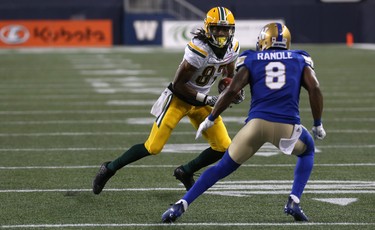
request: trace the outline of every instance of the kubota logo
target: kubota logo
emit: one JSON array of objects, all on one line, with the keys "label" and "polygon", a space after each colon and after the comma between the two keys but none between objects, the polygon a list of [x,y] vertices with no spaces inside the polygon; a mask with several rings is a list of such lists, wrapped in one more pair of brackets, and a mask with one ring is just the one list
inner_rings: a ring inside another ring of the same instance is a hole
[{"label": "kubota logo", "polygon": [[0,29],[0,40],[5,43],[8,44],[20,44],[25,42],[29,39],[30,35],[30,34],[29,30],[25,27],[21,25],[9,25]]}]

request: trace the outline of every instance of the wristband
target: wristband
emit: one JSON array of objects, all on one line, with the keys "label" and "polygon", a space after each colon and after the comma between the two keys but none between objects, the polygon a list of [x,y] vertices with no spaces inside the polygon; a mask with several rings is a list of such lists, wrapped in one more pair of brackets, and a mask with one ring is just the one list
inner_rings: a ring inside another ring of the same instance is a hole
[{"label": "wristband", "polygon": [[321,119],[315,119],[314,122],[314,126],[319,126],[323,123],[321,123]]},{"label": "wristband", "polygon": [[205,102],[205,100],[207,96],[208,95],[198,92],[196,96],[196,100],[201,102]]},{"label": "wristband", "polygon": [[208,120],[213,121],[216,119],[215,116],[214,118],[212,114],[209,114],[208,119]]}]

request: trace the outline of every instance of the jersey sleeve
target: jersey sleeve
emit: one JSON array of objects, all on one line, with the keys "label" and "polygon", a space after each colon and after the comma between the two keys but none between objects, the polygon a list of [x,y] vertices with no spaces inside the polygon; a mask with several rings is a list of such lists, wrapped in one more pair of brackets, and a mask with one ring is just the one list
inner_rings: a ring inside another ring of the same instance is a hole
[{"label": "jersey sleeve", "polygon": [[313,70],[314,68],[314,63],[311,57],[307,52],[302,50],[298,50],[297,52],[301,55],[304,60],[305,65],[310,66]]},{"label": "jersey sleeve", "polygon": [[251,50],[247,50],[243,52],[242,52],[237,59],[235,68],[236,70],[237,71],[238,71],[240,67],[245,66],[246,66],[245,61],[249,55],[250,57],[253,51]]},{"label": "jersey sleeve", "polygon": [[233,60],[236,60],[238,57],[240,53],[239,54],[240,50],[240,45],[239,41],[235,38],[233,38],[232,44],[232,48],[234,55]]},{"label": "jersey sleeve", "polygon": [[203,48],[198,45],[193,38],[187,45],[185,49],[184,59],[190,64],[197,68],[199,68],[205,65],[207,56],[208,56],[208,52]]}]

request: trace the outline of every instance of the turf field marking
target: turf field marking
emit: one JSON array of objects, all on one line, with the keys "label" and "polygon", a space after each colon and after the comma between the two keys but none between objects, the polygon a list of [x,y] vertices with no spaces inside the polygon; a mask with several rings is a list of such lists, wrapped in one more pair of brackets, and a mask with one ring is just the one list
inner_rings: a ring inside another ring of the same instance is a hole
[{"label": "turf field marking", "polygon": [[[0,170],[31,170],[36,169],[34,170],[45,169],[89,169],[94,168],[96,169],[100,166],[96,165],[89,165],[85,166],[0,166]],[[346,164],[314,164],[314,167],[362,167],[375,166],[375,163],[350,163]],[[240,167],[295,167],[295,164],[244,164]],[[128,165],[125,167],[130,168],[174,168],[177,166],[175,165],[138,165],[134,164],[132,165]]]},{"label": "turf field marking", "polygon": [[[26,136],[31,137],[55,136],[93,136],[114,135],[125,135],[129,136],[138,135],[147,135],[150,133],[148,132],[54,132],[52,133],[0,133],[0,137],[22,137]],[[355,133],[360,134],[362,134],[375,133],[375,130],[329,130],[329,133],[351,134]],[[172,133],[174,134],[172,135],[189,135],[193,136],[195,133],[195,131],[177,131]],[[234,134],[238,132],[236,131],[231,131],[230,134]],[[59,124],[72,124],[70,123],[65,123],[63,122]]]},{"label": "turf field marking", "polygon": [[[121,92],[143,94],[154,94],[159,95],[168,84],[168,80],[164,78],[156,78],[154,77],[150,78],[145,77],[139,78],[140,77],[128,76],[130,77],[108,78],[89,78],[85,80],[91,84],[91,85],[97,93],[117,93]],[[155,72],[148,70],[124,70],[118,69],[116,70],[96,70],[94,73],[92,70],[86,71],[81,71],[81,74],[85,74],[87,71],[91,76],[91,73],[103,75],[102,73],[107,73],[111,75],[122,75],[126,74],[131,75],[148,74],[152,74]],[[117,103],[113,105],[123,105],[119,99]]]},{"label": "turf field marking", "polygon": [[[148,109],[141,109],[133,110],[129,109],[115,110],[42,110],[38,111],[38,110],[15,111],[3,111],[5,110],[0,111],[0,115],[29,115],[38,114],[42,115],[47,114],[97,114],[120,113],[126,113],[149,114],[150,110],[150,108]],[[375,111],[375,107],[363,107],[361,108],[328,108],[324,110],[326,111],[339,112],[353,112],[357,113],[362,112],[370,112]],[[231,109],[231,113],[232,112],[244,113],[244,109]],[[301,111],[308,112],[312,111],[311,110],[310,108],[302,108]],[[224,118],[225,120],[225,115]]]},{"label": "turf field marking", "polygon": [[58,114],[62,115],[63,114],[123,114],[134,113],[138,114],[143,113],[149,113],[151,109],[140,110],[142,109],[126,109],[124,110],[50,110],[42,111],[44,110],[39,111],[35,110],[25,111],[0,111],[0,115],[41,115]]},{"label": "turf field marking", "polygon": [[[127,124],[130,122],[129,121],[125,119],[117,120],[113,119],[111,120],[40,120],[28,121],[24,120],[24,121],[20,120],[16,121],[0,121],[1,126],[2,125],[36,125],[34,124],[40,125],[61,124],[116,124]],[[375,118],[335,118],[333,119],[325,119],[326,122],[375,122]],[[237,117],[236,121],[231,120],[230,117],[224,117],[226,123],[227,122],[236,122],[240,121],[241,117]],[[335,131],[342,131],[340,130],[332,130]],[[182,120],[183,123],[186,120]],[[241,123],[243,122],[238,122]]]},{"label": "turf field marking", "polygon": [[342,206],[346,206],[357,201],[359,199],[355,198],[313,198],[313,200],[335,204]]},{"label": "turf field marking", "polygon": [[[244,197],[252,195],[267,194],[289,194],[292,182],[293,181],[279,180],[274,180],[256,181],[250,180],[252,181],[219,181],[211,188],[205,193],[216,195],[240,197]],[[375,181],[326,181],[310,180],[305,189],[304,193],[317,194],[357,194],[361,193],[370,194],[375,194]]]},{"label": "turf field marking", "polygon": [[[215,187],[210,188],[210,190],[204,193],[206,194],[219,195],[228,196],[243,197],[253,195],[285,195],[290,194],[290,187],[289,185],[288,190],[278,191],[269,190],[265,191],[261,190],[257,191],[214,191]],[[0,193],[34,193],[57,192],[75,193],[82,192],[92,192],[92,189],[17,189],[11,190],[0,190]],[[323,190],[309,190],[305,189],[304,194],[375,194],[375,190],[331,190],[327,191]],[[186,191],[184,187],[179,188],[125,188],[121,189],[111,188],[106,188],[105,191],[108,192],[138,192],[161,191]]]},{"label": "turf field marking", "polygon": [[[292,185],[293,181],[285,180],[245,180],[241,181],[220,181],[218,182],[206,192],[206,194],[230,196],[243,197],[251,195],[272,195],[289,194],[291,185]],[[304,192],[306,194],[375,194],[375,181],[336,181],[332,180],[328,181],[311,180],[307,185]],[[91,189],[6,189],[4,190],[0,190],[0,193],[32,193],[55,192],[77,193],[80,192],[91,192]],[[109,192],[136,192],[159,191],[181,191],[185,190],[181,183],[180,188],[163,188],[159,187],[155,188],[106,188],[105,190]]]},{"label": "turf field marking", "polygon": [[52,54],[56,53],[61,54],[73,54],[82,55],[82,53],[87,54],[112,54],[113,52],[128,53],[156,53],[154,52],[163,53],[178,53],[182,50],[174,49],[168,49],[167,52],[164,48],[150,47],[131,47],[127,46],[125,47],[99,48],[82,48],[76,47],[71,49],[51,48],[28,48],[6,49],[0,50],[1,53],[10,54]]},{"label": "turf field marking", "polygon": [[[193,143],[190,143],[186,144],[166,144],[162,151],[165,153],[192,153],[199,152],[203,149],[207,148],[208,144]],[[254,155],[259,156],[261,156],[268,157],[279,154],[279,153],[278,149],[274,146],[270,144],[266,143],[266,144],[262,146],[260,150]],[[51,133],[47,136],[62,136],[61,133]],[[106,133],[104,133],[98,132],[100,133],[96,133],[101,136],[106,135]],[[18,150],[16,149],[8,149],[8,150],[13,152]],[[317,148],[316,147],[316,152],[320,152],[321,151]],[[4,149],[0,149],[0,152],[5,151]],[[136,133],[129,133],[127,134],[133,135]],[[92,150],[94,148],[87,148]],[[115,150],[113,149],[108,149],[111,150]],[[2,136],[0,133],[0,137]],[[115,134],[118,135],[118,133]]]},{"label": "turf field marking", "polygon": [[374,226],[375,223],[364,223],[360,222],[356,223],[350,222],[323,223],[316,222],[300,223],[247,223],[214,223],[210,222],[208,223],[176,223],[170,224],[156,223],[152,224],[146,223],[141,223],[115,224],[111,223],[107,224],[92,223],[72,224],[35,224],[13,225],[0,225],[0,228],[79,228],[86,227],[84,228],[93,227],[120,227],[122,228],[127,227],[131,228],[138,227],[169,227],[173,228],[178,227],[199,226],[197,227],[206,226],[219,226],[217,227],[226,226],[244,226],[242,227],[250,226],[248,227],[255,226],[289,226],[293,227],[304,226]]},{"label": "turf field marking", "polygon": [[375,50],[375,44],[356,44],[352,46],[354,47],[352,48],[362,49],[371,50]]},{"label": "turf field marking", "polygon": [[[123,146],[125,147],[113,148],[104,148],[106,147],[101,148],[85,147],[63,148],[0,148],[0,152],[46,152],[67,151],[69,152],[72,151],[121,151],[125,149],[131,147],[129,146]],[[375,148],[375,145],[328,145],[326,146],[317,146],[318,150],[321,149],[329,149],[333,148],[338,149],[346,149],[351,148],[349,149],[366,148],[371,148],[369,149]],[[190,144],[185,144],[190,146],[194,145],[200,151],[205,147],[209,147],[205,144],[200,144],[192,143]],[[169,146],[171,144],[167,144],[163,150],[164,153],[172,152]],[[188,151],[187,151],[183,152],[186,153],[192,153]],[[178,145],[176,144],[176,146],[180,146]],[[192,152],[196,153],[196,151]],[[175,150],[178,151],[178,149]]]}]

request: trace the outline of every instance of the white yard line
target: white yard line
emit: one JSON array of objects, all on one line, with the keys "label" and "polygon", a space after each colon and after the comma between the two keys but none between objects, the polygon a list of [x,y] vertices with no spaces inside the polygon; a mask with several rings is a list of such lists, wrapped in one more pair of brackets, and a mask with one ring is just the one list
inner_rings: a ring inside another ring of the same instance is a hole
[{"label": "white yard line", "polygon": [[[120,120],[110,119],[112,120],[34,120],[30,120],[4,121],[0,121],[0,125],[40,125],[61,124],[79,124],[83,125],[88,124],[128,124],[129,120],[128,119],[124,119]],[[375,117],[373,118],[351,118],[347,117],[349,118],[342,118],[324,119],[325,122],[357,122],[361,123],[364,122],[375,122]],[[223,116],[223,120],[224,119],[226,123],[233,122],[244,121],[245,117]],[[149,117],[147,118],[145,117],[144,119],[150,119]],[[139,119],[143,119],[144,118],[137,118]]]},{"label": "white yard line", "polygon": [[125,109],[121,110],[48,110],[42,111],[44,110],[37,111],[39,110],[21,111],[0,111],[0,115],[43,115],[58,114],[62,115],[63,114],[121,114],[134,113],[138,114],[143,113],[149,113],[150,109],[143,109],[145,110],[139,109]]},{"label": "white yard line", "polygon": [[[0,166],[0,170],[30,170],[51,169],[89,169],[93,168],[97,169],[100,165],[87,165],[85,166]],[[345,164],[314,164],[314,167],[362,167],[375,166],[375,163],[349,163]],[[244,164],[240,167],[295,167],[295,164]],[[130,168],[174,168],[177,166],[175,165],[138,165],[132,164],[134,165],[128,165],[125,167]]]},{"label": "white yard line", "polygon": [[[0,137],[35,137],[56,136],[122,136],[143,135],[147,135],[150,133],[148,132],[55,132],[51,133],[0,133]],[[326,130],[330,133],[351,134],[364,134],[375,133],[375,130]],[[172,135],[192,135],[196,133],[193,131],[188,132],[182,131],[177,131],[172,133],[174,134]],[[235,131],[231,132],[228,133],[232,134],[231,133],[233,134],[237,132]]]},{"label": "white yard line", "polygon": [[[17,111],[8,111],[4,110],[0,111],[0,115],[23,115],[42,114],[40,115],[47,114],[92,114],[115,113],[139,113],[137,114],[143,113],[143,112],[148,114],[150,110],[150,107],[149,109],[139,110],[140,109],[134,110],[125,109],[121,110],[43,110],[37,111],[39,110]],[[375,111],[375,107],[358,107],[354,108],[350,107],[338,107],[334,108],[326,108],[325,111],[330,112],[370,112]],[[244,113],[249,109],[245,108],[247,109],[230,109],[231,112],[235,112]],[[301,108],[300,111],[303,112],[309,112],[312,110],[309,108]]]},{"label": "white yard line", "polygon": [[[85,147],[63,148],[0,148],[0,152],[45,152],[66,151],[108,151],[123,150],[131,146],[123,146],[125,147],[113,148],[108,148],[102,147],[104,148]],[[342,148],[346,149],[371,148],[369,149],[375,148],[375,145],[327,145],[325,146],[316,146],[316,148],[321,149],[331,149],[329,148],[342,149]],[[202,149],[203,147],[207,147],[209,145],[202,143],[197,144],[195,143],[192,143],[188,144],[183,144],[187,146],[192,146],[191,150]],[[164,149],[164,153],[166,153],[166,150],[179,150],[175,148],[174,149],[173,144],[167,144]],[[186,151],[184,152],[188,152],[190,151]]]},{"label": "white yard line", "polygon": [[134,229],[134,227],[149,227],[150,229],[163,227],[163,228],[170,227],[174,229],[177,227],[199,227],[203,226],[224,227],[224,226],[231,227],[252,227],[273,226],[277,227],[278,226],[282,227],[285,226],[295,227],[308,226],[364,226],[375,226],[375,223],[367,223],[359,222],[355,223],[351,222],[343,222],[321,223],[317,222],[299,223],[252,223],[216,223],[211,222],[207,223],[175,223],[171,224],[155,223],[130,223],[116,224],[110,223],[106,224],[94,223],[68,224],[35,224],[13,225],[0,225],[0,228],[63,228],[90,228],[88,227],[97,228],[99,227],[104,228],[113,227]]}]

